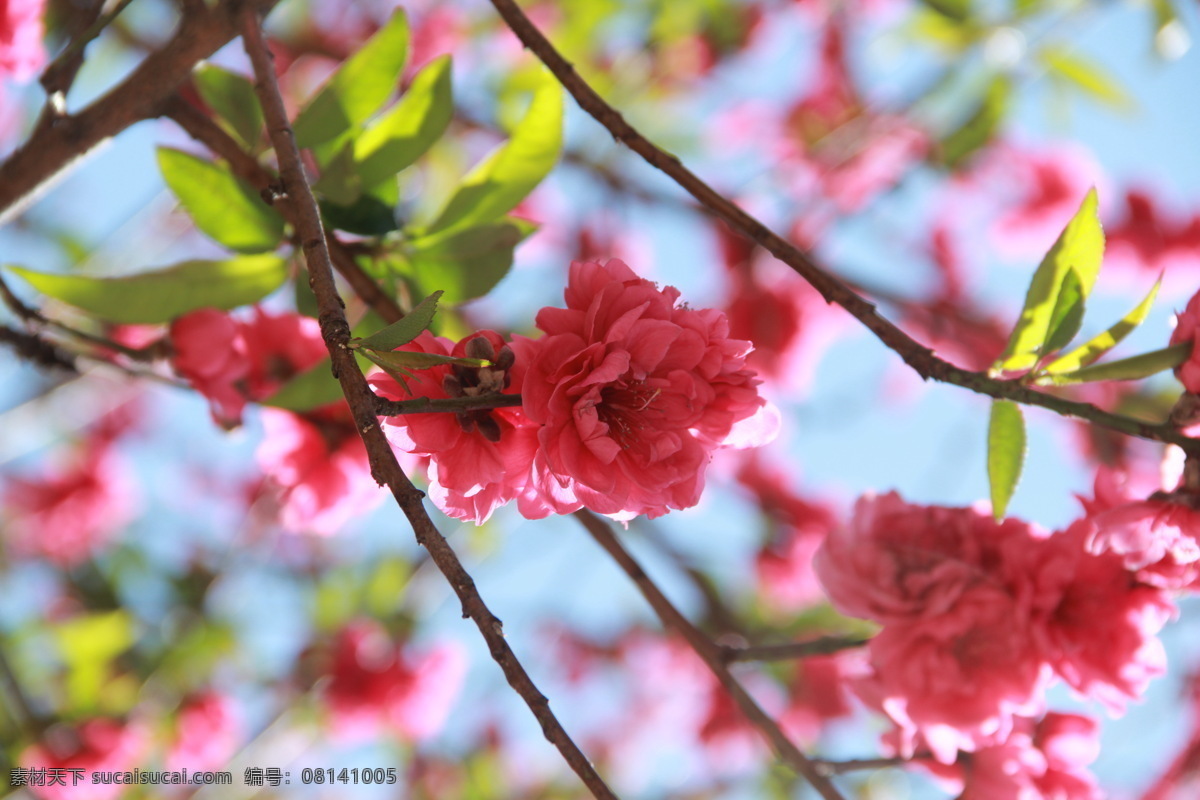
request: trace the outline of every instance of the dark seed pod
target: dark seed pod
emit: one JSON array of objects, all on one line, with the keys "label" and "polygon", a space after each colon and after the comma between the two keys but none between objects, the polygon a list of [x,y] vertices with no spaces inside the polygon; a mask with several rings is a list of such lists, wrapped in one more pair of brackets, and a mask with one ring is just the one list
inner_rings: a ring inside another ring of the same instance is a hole
[{"label": "dark seed pod", "polygon": [[497,354],[494,365],[497,370],[506,371],[512,368],[515,362],[515,353],[508,345],[504,345]]},{"label": "dark seed pod", "polygon": [[463,387],[461,381],[454,374],[448,373],[443,378],[442,386],[447,395],[453,398],[463,396]]},{"label": "dark seed pod", "polygon": [[501,437],[501,430],[497,421],[489,414],[483,413],[476,416],[475,420],[479,433],[489,442],[498,442]]},{"label": "dark seed pod", "polygon": [[493,361],[496,357],[495,349],[489,340],[483,336],[478,336],[468,342],[465,349],[466,355],[469,358]]}]

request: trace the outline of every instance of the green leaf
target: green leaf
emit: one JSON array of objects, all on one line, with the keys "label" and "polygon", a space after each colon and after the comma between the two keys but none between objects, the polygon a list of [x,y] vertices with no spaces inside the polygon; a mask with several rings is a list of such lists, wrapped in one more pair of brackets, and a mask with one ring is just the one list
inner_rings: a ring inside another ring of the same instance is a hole
[{"label": "green leaf", "polygon": [[1045,354],[1054,353],[1068,345],[1080,330],[1085,311],[1085,301],[1081,282],[1077,269],[1069,268],[1064,276],[1050,321],[1048,328],[1049,333],[1045,342],[1039,352]]},{"label": "green leaf", "polygon": [[127,611],[117,610],[81,615],[55,627],[54,636],[58,651],[67,667],[66,689],[71,708],[78,712],[98,708],[101,700],[101,691],[111,676],[111,662],[135,642],[134,623]]},{"label": "green leaf", "polygon": [[341,205],[327,201],[319,201],[320,209],[327,225],[332,228],[363,236],[382,236],[398,229],[395,213],[392,206],[372,194],[362,194],[351,205]]},{"label": "green leaf", "polygon": [[43,294],[81,309],[99,318],[118,323],[141,324],[166,323],[190,311],[206,307],[225,310],[256,302],[277,289],[288,278],[285,259],[272,255],[238,257],[223,261],[194,260],[182,262],[164,270],[116,278],[99,278],[87,276],[45,273],[14,266],[7,267]]},{"label": "green leaf", "polygon": [[386,368],[406,370],[411,369],[425,369],[440,365],[453,364],[471,367],[485,367],[491,363],[486,360],[448,356],[434,353],[407,351],[393,351],[363,350],[364,354],[371,360],[382,367]]},{"label": "green leaf", "polygon": [[190,154],[169,148],[159,148],[158,163],[166,183],[199,229],[219,243],[237,252],[256,253],[272,251],[278,247],[283,234],[284,222],[281,216],[263,202],[258,193],[222,166]]},{"label": "green leaf", "polygon": [[1127,110],[1132,108],[1134,104],[1132,99],[1119,83],[1098,64],[1059,47],[1052,47],[1040,52],[1040,59],[1052,75],[1062,78],[1096,100],[1120,110]]},{"label": "green leaf", "polygon": [[338,401],[344,397],[339,381],[333,377],[331,370],[331,360],[327,357],[320,362],[291,379],[270,396],[261,401],[262,405],[298,412],[309,410]]},{"label": "green leaf", "polygon": [[353,154],[353,145],[348,143],[331,158],[325,161],[322,167],[320,177],[312,187],[316,192],[333,203],[342,206],[349,206],[354,204],[362,194],[362,181],[358,174]]},{"label": "green leaf", "polygon": [[[1101,265],[1104,247],[1104,236],[1097,213],[1098,199],[1093,188],[1086,195],[1079,209],[1044,258],[1032,278],[1021,315],[1011,335],[1006,349],[992,369],[994,373],[1031,369],[1045,353],[1044,348],[1056,331],[1051,328],[1060,293],[1068,272],[1072,270],[1077,272],[1079,290],[1083,299],[1089,295]],[[1070,309],[1069,302],[1064,308],[1064,316]]]},{"label": "green leaf", "polygon": [[458,304],[486,294],[507,274],[512,264],[515,247],[537,227],[533,223],[515,218],[508,218],[501,222],[467,229],[448,236],[426,237],[414,240],[409,259],[411,274],[421,286],[427,289],[434,286],[444,289],[443,303]]},{"label": "green leaf", "polygon": [[1106,380],[1139,380],[1169,369],[1173,369],[1186,361],[1191,353],[1192,342],[1185,342],[1136,356],[1081,368],[1072,372],[1051,375],[1036,382],[1040,384],[1065,385]]},{"label": "green leaf", "polygon": [[958,23],[964,22],[969,18],[971,10],[971,0],[922,0],[923,4],[929,8]]},{"label": "green leaf", "polygon": [[996,520],[1000,520],[1004,514],[1021,476],[1026,448],[1026,432],[1022,413],[1019,406],[1011,401],[995,400],[992,405],[988,430],[988,450],[987,465],[993,513]]},{"label": "green leaf", "polygon": [[400,346],[409,343],[429,327],[437,308],[438,301],[444,292],[438,291],[426,298],[402,318],[375,333],[355,342],[350,345],[380,351],[391,351]]},{"label": "green leaf", "polygon": [[1066,373],[1074,371],[1093,363],[1110,350],[1143,322],[1151,309],[1162,282],[1162,274],[1148,293],[1136,307],[1118,322],[1080,346],[1050,363],[1044,370],[1049,373]]},{"label": "green leaf", "polygon": [[432,62],[418,73],[400,101],[376,122],[368,127],[353,143],[354,158],[363,186],[375,186],[409,166],[442,136],[453,115],[453,101],[449,55]]},{"label": "green leaf", "polygon": [[248,149],[254,149],[261,137],[264,122],[262,112],[251,81],[243,76],[208,63],[201,63],[194,72],[194,79],[197,90],[204,101],[227,126],[233,135]]},{"label": "green leaf", "polygon": [[403,590],[411,574],[411,566],[404,560],[397,557],[381,560],[364,586],[364,604],[369,613],[378,618],[385,618],[394,613],[403,601],[404,597]]},{"label": "green leaf", "polygon": [[958,128],[943,138],[940,147],[941,160],[950,169],[956,169],[990,141],[1007,113],[1012,92],[1011,80],[1004,76],[997,76],[990,81],[986,90],[971,116]]},{"label": "green leaf", "polygon": [[298,147],[309,148],[336,139],[365,121],[385,104],[394,90],[407,59],[409,36],[407,21],[402,10],[397,9],[389,21],[353,55],[345,61],[297,116],[293,126]]},{"label": "green leaf", "polygon": [[563,91],[549,73],[544,71],[527,113],[514,130],[510,139],[481,162],[467,175],[428,230],[428,234],[443,234],[491,222],[508,212],[527,196],[550,171],[557,160],[562,146],[563,106]]}]

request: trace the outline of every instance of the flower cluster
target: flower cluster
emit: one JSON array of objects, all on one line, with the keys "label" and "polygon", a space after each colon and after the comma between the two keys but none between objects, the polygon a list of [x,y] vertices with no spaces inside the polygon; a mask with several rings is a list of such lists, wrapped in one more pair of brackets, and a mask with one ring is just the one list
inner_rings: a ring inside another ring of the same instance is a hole
[{"label": "flower cluster", "polygon": [[[445,365],[422,372],[411,388],[417,396],[436,398],[520,392],[523,406],[453,415],[437,413],[400,415],[387,420],[394,444],[403,451],[429,459],[430,497],[450,515],[482,522],[498,506],[516,498],[521,514],[535,519],[584,507],[622,520],[641,514],[653,517],[698,503],[711,453],[719,447],[756,445],[769,437],[756,376],[745,364],[751,343],[730,338],[728,320],[721,312],[678,305],[679,291],[639,278],[621,261],[574,262],[565,294],[567,308],[543,308],[536,322],[545,335],[537,340],[516,337],[508,343],[491,330],[478,333],[456,344],[424,334],[400,350],[489,359],[493,366],[477,370]],[[382,395],[399,399],[406,394],[389,375],[375,375],[371,382]]]},{"label": "flower cluster", "polygon": [[1125,701],[1140,696],[1150,679],[1165,671],[1164,652],[1155,635],[1175,609],[1161,588],[1140,582],[1117,553],[1092,551],[1093,524],[1086,519],[1052,535],[1015,518],[997,522],[981,509],[912,506],[893,494],[861,498],[848,525],[829,534],[815,559],[815,570],[835,606],[843,613],[880,622],[882,629],[869,645],[870,673],[852,684],[861,699],[888,715],[899,727],[899,749],[907,755],[924,746],[940,764],[954,764],[959,750],[978,753],[1009,741],[1021,719],[1042,712],[1044,688],[1055,674],[1078,692],[1119,711]]}]

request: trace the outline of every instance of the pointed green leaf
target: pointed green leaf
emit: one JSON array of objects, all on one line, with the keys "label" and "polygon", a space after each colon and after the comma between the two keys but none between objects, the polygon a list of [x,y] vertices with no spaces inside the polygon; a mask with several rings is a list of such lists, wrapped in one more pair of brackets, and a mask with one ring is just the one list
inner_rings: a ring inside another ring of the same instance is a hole
[{"label": "pointed green leaf", "polygon": [[161,147],[158,151],[158,161],[164,180],[199,229],[219,243],[237,252],[248,253],[268,252],[278,248],[285,223],[280,215],[264,203],[258,193],[222,166],[182,151]]},{"label": "pointed green leaf", "polygon": [[79,308],[100,318],[118,323],[141,324],[166,323],[187,312],[206,307],[213,307],[225,310],[256,302],[277,289],[287,278],[286,260],[273,255],[239,257],[223,261],[185,261],[163,270],[115,278],[101,278],[79,275],[45,273],[14,266],[7,267],[43,294]]},{"label": "pointed green leaf", "polygon": [[485,367],[491,363],[486,360],[448,356],[434,353],[407,351],[394,351],[362,350],[367,357],[375,363],[386,369],[397,369],[404,371],[411,369],[419,370],[447,364],[453,364],[471,367]]},{"label": "pointed green leaf", "polygon": [[987,462],[990,491],[994,517],[998,520],[1003,517],[1020,478],[1026,449],[1026,432],[1022,413],[1019,406],[1011,401],[995,400],[992,405],[988,431],[988,453]]},{"label": "pointed green leaf", "polygon": [[1101,267],[1104,245],[1104,236],[1097,213],[1098,201],[1096,192],[1093,188],[1086,195],[1079,209],[1044,258],[1032,278],[1023,309],[1005,350],[993,368],[993,372],[1030,370],[1044,353],[1043,348],[1055,331],[1050,328],[1058,302],[1058,297],[1068,271],[1074,269],[1077,273],[1079,289],[1084,300],[1089,294]]},{"label": "pointed green leaf", "polygon": [[443,292],[439,290],[426,298],[401,319],[377,332],[354,343],[358,347],[381,351],[391,351],[400,346],[409,343],[429,327],[437,308],[437,303]]},{"label": "pointed green leaf", "polygon": [[354,157],[363,186],[375,186],[409,166],[428,150],[443,134],[453,115],[453,103],[449,55],[432,62],[418,73],[399,102],[376,122],[368,127],[353,143]]},{"label": "pointed green leaf", "polygon": [[425,237],[413,241],[409,261],[409,269],[413,278],[423,287],[439,286],[445,290],[443,301],[449,304],[458,304],[486,294],[507,274],[512,265],[515,247],[536,228],[535,224],[516,218],[506,218],[503,222],[470,228],[447,236]]},{"label": "pointed green leaf", "polygon": [[511,138],[470,171],[427,232],[431,234],[441,234],[495,221],[525,198],[550,171],[557,160],[562,146],[563,106],[563,91],[551,75],[545,71],[526,114],[513,131]]},{"label": "pointed green leaf", "polygon": [[1078,332],[1082,324],[1085,310],[1085,302],[1078,271],[1070,267],[1065,275],[1057,297],[1048,328],[1049,334],[1040,352],[1044,354],[1054,353],[1068,345]]},{"label": "pointed green leaf", "polygon": [[407,58],[409,38],[408,25],[403,11],[398,9],[387,23],[353,55],[345,61],[297,116],[293,126],[298,147],[309,148],[336,139],[365,121],[386,103],[396,86]]},{"label": "pointed green leaf", "polygon": [[940,148],[942,162],[951,169],[956,169],[991,140],[1007,113],[1012,90],[1011,80],[1005,76],[998,76],[991,81],[974,112],[961,126],[943,138]]},{"label": "pointed green leaf", "polygon": [[195,85],[204,102],[212,109],[235,137],[248,149],[254,149],[261,137],[264,122],[262,112],[251,80],[241,75],[207,63],[201,63],[194,72]]},{"label": "pointed green leaf", "polygon": [[1187,360],[1191,352],[1192,342],[1185,342],[1136,356],[1081,368],[1072,372],[1052,375],[1038,381],[1039,384],[1065,385],[1106,380],[1138,380],[1178,366]]},{"label": "pointed green leaf", "polygon": [[312,186],[317,193],[338,206],[350,206],[358,200],[362,193],[362,181],[358,174],[353,154],[353,144],[347,144],[334,156],[323,163],[320,177]]},{"label": "pointed green leaf", "polygon": [[319,203],[322,215],[328,227],[363,236],[383,236],[399,229],[393,207],[371,193],[364,193],[349,205],[341,205],[323,200]]},{"label": "pointed green leaf", "polygon": [[1162,282],[1161,274],[1152,288],[1139,304],[1123,318],[1105,331],[1097,335],[1082,345],[1052,362],[1045,368],[1046,372],[1053,374],[1072,372],[1093,363],[1110,350],[1143,322],[1151,309]]},{"label": "pointed green leaf", "polygon": [[1040,59],[1052,75],[1060,77],[1095,99],[1119,110],[1129,110],[1133,105],[1133,100],[1117,81],[1098,64],[1059,47],[1045,49],[1040,55]]}]

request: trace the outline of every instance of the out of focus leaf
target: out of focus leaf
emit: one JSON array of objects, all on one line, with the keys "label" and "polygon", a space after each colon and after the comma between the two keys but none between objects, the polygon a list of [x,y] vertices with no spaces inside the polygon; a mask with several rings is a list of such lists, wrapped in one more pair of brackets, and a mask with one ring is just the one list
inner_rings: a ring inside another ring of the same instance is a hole
[{"label": "out of focus leaf", "polygon": [[404,597],[403,592],[411,571],[409,564],[401,558],[395,557],[382,560],[372,573],[364,588],[366,610],[375,617],[384,617],[395,612]]},{"label": "out of focus leaf", "polygon": [[341,385],[332,375],[330,358],[325,359],[290,380],[272,395],[260,402],[264,405],[298,412],[305,411],[335,402],[343,397]]},{"label": "out of focus leaf", "polygon": [[280,215],[264,203],[258,193],[225,168],[205,159],[172,148],[159,148],[158,161],[164,180],[199,229],[219,243],[237,252],[256,253],[271,251],[278,247],[283,233],[284,221]]},{"label": "out of focus leaf", "polygon": [[971,9],[971,0],[922,0],[923,5],[956,22],[964,22],[969,18]]},{"label": "out of focus leaf", "polygon": [[1050,363],[1044,370],[1049,373],[1066,373],[1074,371],[1093,363],[1110,350],[1143,322],[1151,309],[1162,282],[1161,274],[1149,292],[1137,306],[1118,322],[1080,346]]},{"label": "out of focus leaf", "polygon": [[321,201],[320,208],[327,225],[332,228],[363,236],[382,236],[398,229],[394,208],[373,194],[361,194],[351,205],[339,205],[333,202]]},{"label": "out of focus leaf", "polygon": [[[1079,293],[1084,299],[1089,295],[1101,265],[1104,247],[1104,236],[1097,213],[1098,202],[1096,192],[1092,188],[1085,197],[1079,209],[1042,261],[1031,280],[1021,315],[1010,337],[1007,347],[993,368],[994,373],[1031,369],[1044,353],[1043,349],[1055,332],[1051,327],[1060,294],[1068,271],[1077,271]],[[1064,315],[1070,307],[1069,303],[1064,309]]]},{"label": "out of focus leaf", "polygon": [[1130,95],[1122,88],[1118,82],[1099,65],[1079,55],[1058,47],[1044,49],[1040,54],[1040,59],[1051,75],[1056,76],[1068,82],[1092,98],[1112,107],[1122,110],[1129,110],[1134,104]]},{"label": "out of focus leaf", "polygon": [[495,221],[513,208],[532,191],[549,172],[558,159],[562,144],[563,110],[563,90],[548,72],[544,72],[526,115],[513,131],[511,138],[470,171],[426,233],[430,235],[448,233]]},{"label": "out of focus leaf", "polygon": [[1038,381],[1039,384],[1065,385],[1106,380],[1138,380],[1178,366],[1188,359],[1193,343],[1186,342],[1136,356],[1081,368],[1072,372],[1050,375]]},{"label": "out of focus leaf", "polygon": [[277,289],[287,278],[286,260],[274,255],[239,256],[225,261],[194,260],[182,262],[164,270],[114,278],[101,278],[79,275],[45,273],[14,266],[6,267],[27,281],[39,292],[112,322],[135,324],[166,323],[190,311],[206,307],[225,310],[256,302]]},{"label": "out of focus leaf", "polygon": [[534,224],[522,219],[508,218],[503,221],[463,230],[448,236],[426,237],[414,240],[409,259],[409,270],[418,283],[427,290],[435,286],[444,291],[443,301],[449,304],[458,304],[486,294],[507,274],[512,265],[514,251],[517,245],[536,228]]},{"label": "out of focus leaf", "polygon": [[338,138],[366,120],[383,106],[396,87],[408,55],[409,31],[404,12],[398,8],[389,21],[353,55],[345,61],[297,116],[293,125],[297,146],[310,148]]},{"label": "out of focus leaf", "polygon": [[444,292],[439,290],[427,297],[402,318],[375,333],[356,342],[352,342],[352,346],[382,351],[391,351],[400,346],[409,343],[429,327],[437,308],[438,301]]},{"label": "out of focus leaf", "polygon": [[969,118],[958,128],[943,138],[940,148],[941,160],[951,170],[956,169],[964,163],[977,151],[990,141],[1007,113],[1012,90],[1011,81],[1007,76],[997,76],[991,80],[982,98]]},{"label": "out of focus leaf", "polygon": [[1020,478],[1026,451],[1026,432],[1022,413],[1019,406],[1011,401],[997,400],[992,402],[988,431],[988,453],[987,462],[990,492],[994,517],[998,520],[1003,517]]},{"label": "out of focus leaf", "polygon": [[418,73],[398,103],[354,140],[352,147],[357,171],[363,186],[370,187],[377,185],[412,164],[443,134],[453,114],[450,58],[446,56],[432,62]]},{"label": "out of focus leaf", "polygon": [[135,642],[134,624],[130,614],[122,609],[81,615],[57,626],[54,630],[54,640],[67,669],[66,685],[69,704],[74,711],[85,711],[97,708],[100,704],[100,691],[111,676],[111,662]]},{"label": "out of focus leaf", "polygon": [[204,102],[216,113],[219,119],[247,149],[253,149],[260,139],[263,127],[263,116],[251,80],[241,75],[209,63],[201,63],[194,72],[195,85]]}]

